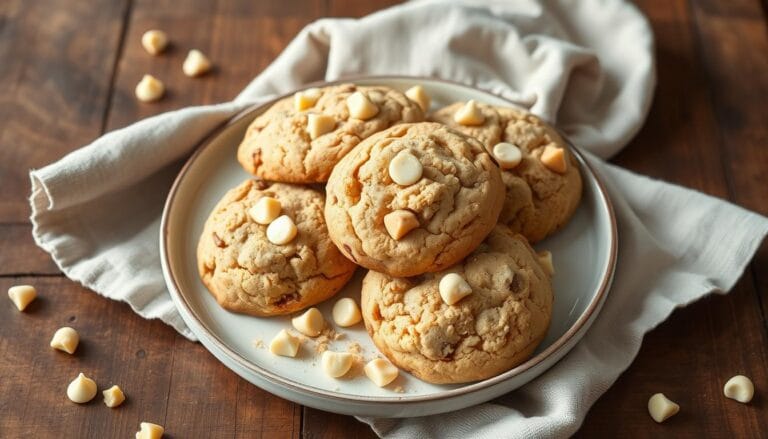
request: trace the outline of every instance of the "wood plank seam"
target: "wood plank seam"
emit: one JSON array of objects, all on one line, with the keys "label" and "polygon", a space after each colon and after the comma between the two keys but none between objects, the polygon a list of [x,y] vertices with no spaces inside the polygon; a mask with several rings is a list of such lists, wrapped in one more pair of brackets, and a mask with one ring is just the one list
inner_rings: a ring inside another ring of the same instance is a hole
[{"label": "wood plank seam", "polygon": [[100,125],[100,135],[105,134],[106,129],[110,114],[112,105],[113,96],[115,92],[115,85],[117,78],[119,63],[124,52],[125,43],[130,20],[133,9],[133,0],[126,0],[125,9],[123,13],[120,33],[116,47],[110,77],[105,103],[104,111]]}]

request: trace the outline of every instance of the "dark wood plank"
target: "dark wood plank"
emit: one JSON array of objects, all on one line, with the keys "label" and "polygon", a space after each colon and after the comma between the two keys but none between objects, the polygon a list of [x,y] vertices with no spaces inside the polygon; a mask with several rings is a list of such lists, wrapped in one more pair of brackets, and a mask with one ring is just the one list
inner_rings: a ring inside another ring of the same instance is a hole
[{"label": "dark wood plank", "polygon": [[336,438],[351,438],[360,439],[377,437],[371,428],[366,424],[360,422],[352,416],[347,416],[304,407],[303,431],[303,436],[307,439]]},{"label": "dark wood plank", "polygon": [[15,223],[11,224],[0,224],[0,271],[0,276],[15,275],[47,275],[60,273],[50,256],[35,244],[31,234],[32,226],[26,223]]}]

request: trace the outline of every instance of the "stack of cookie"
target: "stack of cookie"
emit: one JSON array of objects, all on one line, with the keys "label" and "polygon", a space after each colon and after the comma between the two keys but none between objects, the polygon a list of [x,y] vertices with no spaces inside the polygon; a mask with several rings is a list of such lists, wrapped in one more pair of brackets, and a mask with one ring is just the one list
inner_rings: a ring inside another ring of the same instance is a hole
[{"label": "stack of cookie", "polygon": [[[255,177],[229,191],[210,214],[197,248],[200,277],[223,308],[259,316],[291,314],[332,297],[349,281],[358,265],[367,269],[360,297],[363,321],[375,345],[392,363],[429,383],[458,383],[484,379],[506,371],[527,359],[545,335],[552,315],[552,255],[536,253],[528,243],[541,240],[569,221],[581,197],[581,178],[576,161],[557,132],[536,117],[519,110],[495,107],[471,101],[453,104],[428,115],[429,98],[420,86],[403,93],[387,87],[348,84],[303,90],[276,103],[252,122],[238,150],[238,162]],[[326,183],[324,192],[317,184]]]}]

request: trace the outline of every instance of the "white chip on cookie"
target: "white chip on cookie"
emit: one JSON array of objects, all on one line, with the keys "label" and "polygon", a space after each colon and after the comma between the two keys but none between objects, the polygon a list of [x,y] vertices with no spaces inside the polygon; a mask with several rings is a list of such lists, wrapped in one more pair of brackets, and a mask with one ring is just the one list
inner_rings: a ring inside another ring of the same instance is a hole
[{"label": "white chip on cookie", "polygon": [[294,357],[297,355],[300,344],[299,339],[289,333],[284,328],[276,335],[270,343],[269,348],[270,352],[276,355],[290,357]]},{"label": "white chip on cookie", "polygon": [[305,90],[299,91],[294,94],[294,106],[297,111],[301,111],[305,110],[314,106],[320,97],[322,93],[319,88],[310,88]]},{"label": "white chip on cookie", "polygon": [[383,387],[395,380],[399,373],[398,368],[388,361],[381,358],[377,358],[367,363],[364,367],[364,371],[367,377],[379,387]]},{"label": "white chip on cookie", "polygon": [[67,389],[67,396],[72,401],[79,404],[88,402],[94,398],[97,392],[97,387],[96,382],[81,373],[69,385]]},{"label": "white chip on cookie", "polygon": [[454,115],[454,120],[455,122],[465,126],[471,126],[484,124],[485,118],[474,100],[469,100],[465,105],[458,109]]},{"label": "white chip on cookie", "polygon": [[657,423],[661,423],[670,417],[678,413],[680,408],[679,405],[670,400],[662,393],[656,393],[648,400],[648,411],[651,416]]},{"label": "white chip on cookie", "polygon": [[191,49],[188,54],[182,65],[182,69],[185,75],[189,77],[195,77],[200,76],[208,72],[212,66],[211,61],[200,51],[196,49]]},{"label": "white chip on cookie", "polygon": [[419,227],[419,223],[418,219],[414,213],[410,211],[401,209],[388,213],[383,219],[385,227],[389,235],[395,240],[399,240],[415,228]]},{"label": "white chip on cookie", "polygon": [[502,169],[512,169],[518,166],[522,159],[522,154],[519,148],[514,144],[506,142],[501,142],[496,144],[493,148],[492,154]]},{"label": "white chip on cookie", "polygon": [[152,102],[161,98],[165,91],[165,86],[160,80],[149,74],[145,74],[142,79],[137,85],[135,89],[135,94],[138,99],[143,102]]},{"label": "white chip on cookie", "polygon": [[472,288],[463,277],[456,273],[448,273],[441,278],[438,286],[440,295],[444,302],[449,305],[454,305],[463,299],[463,298],[472,293]]},{"label": "white chip on cookie", "polygon": [[301,333],[310,337],[316,337],[321,333],[325,326],[325,321],[320,311],[316,308],[312,307],[302,314],[292,319],[292,326]]},{"label": "white chip on cookie", "polygon": [[360,322],[362,318],[360,310],[356,302],[351,298],[342,298],[335,303],[332,310],[332,315],[335,323],[342,327],[350,327]]},{"label": "white chip on cookie", "polygon": [[379,109],[366,95],[359,91],[357,91],[349,96],[346,101],[350,116],[352,118],[363,120],[367,120],[375,116],[379,111]]},{"label": "white chip on cookie", "polygon": [[401,151],[390,161],[388,169],[391,179],[397,184],[403,186],[407,186],[415,183],[419,181],[423,174],[423,167],[420,161],[409,151],[405,149]]},{"label": "white chip on cookie", "polygon": [[313,140],[331,131],[335,128],[336,123],[335,119],[331,116],[320,114],[309,114],[307,117],[307,131],[311,140]]},{"label": "white chip on cookie", "polygon": [[37,296],[36,289],[30,285],[16,285],[18,286],[13,286],[8,289],[8,295],[11,300],[19,311],[24,311],[27,307]]},{"label": "white chip on cookie", "polygon": [[724,396],[742,403],[749,403],[752,399],[754,395],[754,384],[748,377],[741,375],[736,375],[728,380],[724,386]]},{"label": "white chip on cookie", "polygon": [[282,215],[272,221],[268,226],[266,231],[267,239],[272,243],[278,245],[283,245],[289,243],[296,237],[298,230],[294,222],[288,215]]},{"label": "white chip on cookie", "polygon": [[555,147],[551,145],[547,145],[541,155],[540,159],[544,166],[553,171],[562,174],[566,173],[567,167],[566,157],[564,148],[559,147]]},{"label": "white chip on cookie", "polygon": [[405,93],[406,97],[413,101],[417,103],[424,112],[428,111],[430,107],[431,103],[431,99],[429,95],[425,92],[424,88],[420,85],[416,85],[408,89]]},{"label": "white chip on cookie", "polygon": [[262,197],[257,201],[255,205],[248,210],[249,215],[257,224],[268,225],[280,215],[281,209],[281,205],[280,201],[272,197]]},{"label": "white chip on cookie", "polygon": [[76,330],[70,327],[62,327],[55,332],[50,344],[52,348],[71,354],[74,353],[79,343],[79,335]]},{"label": "white chip on cookie", "polygon": [[327,375],[336,378],[343,376],[350,370],[354,360],[354,354],[343,352],[335,352],[328,350],[323,352],[321,359],[321,366]]}]

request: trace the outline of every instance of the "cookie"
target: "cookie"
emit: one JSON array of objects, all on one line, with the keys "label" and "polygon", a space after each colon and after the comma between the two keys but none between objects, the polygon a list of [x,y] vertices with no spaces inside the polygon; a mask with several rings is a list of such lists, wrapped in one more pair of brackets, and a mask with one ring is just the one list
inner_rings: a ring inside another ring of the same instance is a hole
[{"label": "cookie", "polygon": [[[424,117],[421,107],[400,92],[384,86],[357,86],[352,83],[303,91],[278,101],[251,123],[238,149],[237,159],[246,171],[262,179],[282,182],[301,183],[325,182],[337,162],[362,140],[397,123],[422,121]],[[362,98],[358,95],[352,98],[358,92],[363,94]],[[356,117],[350,115],[350,107]]]},{"label": "cookie", "polygon": [[326,187],[327,195],[325,213],[331,238],[346,256],[359,265],[394,276],[411,276],[441,270],[461,260],[479,244],[496,224],[504,199],[504,189],[499,170],[480,142],[438,123],[423,122],[414,124],[400,124],[366,139],[345,156],[334,169]]},{"label": "cookie", "polygon": [[436,111],[429,116],[429,120],[441,123],[460,131],[479,140],[484,145],[494,145],[500,141],[503,129],[500,115],[493,106],[477,102],[475,103],[478,113],[482,119],[482,123],[475,125],[462,125],[455,120],[455,115],[467,104],[464,102],[457,102],[440,109]]},{"label": "cookie", "polygon": [[[410,278],[399,278],[372,271],[363,280],[361,296],[362,315],[368,332],[378,349],[394,364],[425,381],[442,384],[470,382],[485,379],[504,372],[520,364],[530,357],[547,332],[552,313],[553,295],[550,278],[525,238],[512,232],[506,226],[498,225],[480,246],[462,262],[443,271]],[[454,272],[472,291],[451,306],[441,297],[441,280]]]},{"label": "cookie", "polygon": [[[286,314],[303,309],[331,297],[348,282],[356,267],[341,254],[329,238],[323,214],[324,196],[322,192],[314,189],[279,183],[272,184],[254,180],[248,180],[228,192],[218,203],[207,220],[198,244],[197,253],[199,274],[204,284],[222,307],[231,311],[259,316]],[[274,197],[272,215],[257,215],[252,209],[261,198]],[[268,236],[269,225],[256,222],[255,218],[263,223],[270,222],[275,225],[295,224],[295,237],[282,233],[280,227],[273,227]],[[281,246],[272,242],[289,241]]]}]

